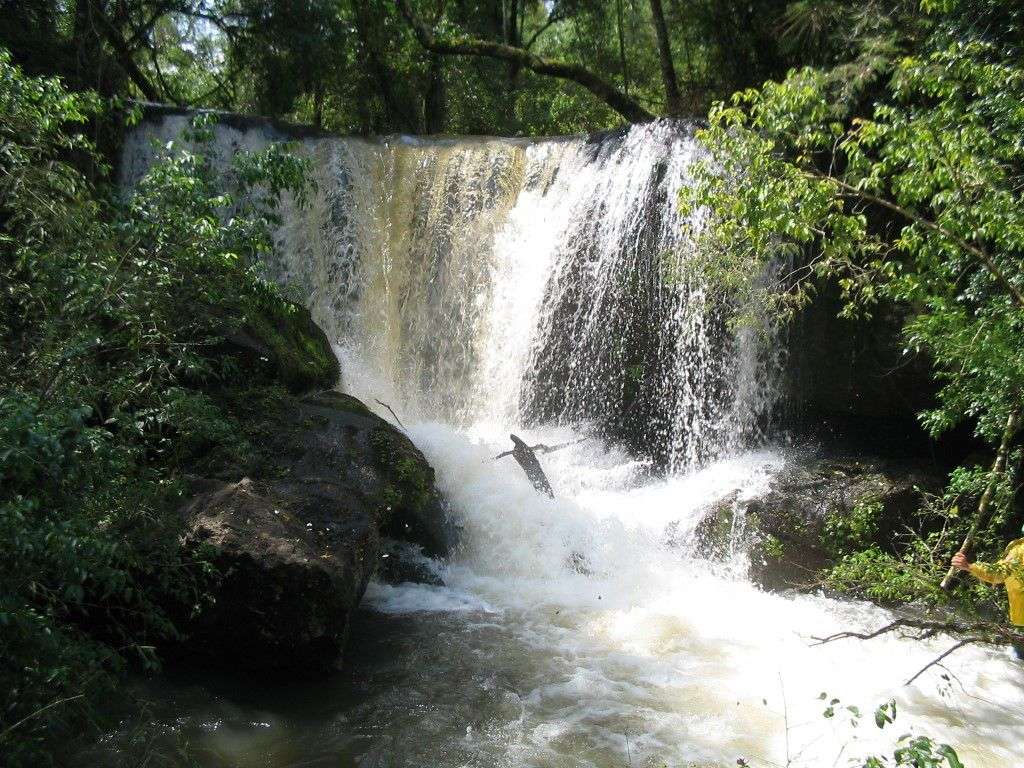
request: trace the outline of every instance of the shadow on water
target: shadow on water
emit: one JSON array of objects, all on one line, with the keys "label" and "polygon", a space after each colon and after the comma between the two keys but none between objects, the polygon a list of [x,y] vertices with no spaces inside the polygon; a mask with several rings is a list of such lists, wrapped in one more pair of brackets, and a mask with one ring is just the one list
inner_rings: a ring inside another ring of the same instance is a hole
[{"label": "shadow on water", "polygon": [[[163,676],[133,681],[130,697],[148,703],[149,729],[158,736],[150,749],[173,765],[198,765],[213,768],[293,768],[324,765],[369,768],[414,765],[495,766],[509,760],[502,752],[521,732],[524,709],[520,694],[527,679],[543,672],[530,668],[538,659],[516,651],[519,646],[492,614],[423,613],[401,616],[361,611],[356,621],[344,669],[320,680],[230,676],[192,668],[169,669]],[[127,716],[119,729],[72,757],[76,766],[108,766],[124,760],[136,745],[139,724]]]}]

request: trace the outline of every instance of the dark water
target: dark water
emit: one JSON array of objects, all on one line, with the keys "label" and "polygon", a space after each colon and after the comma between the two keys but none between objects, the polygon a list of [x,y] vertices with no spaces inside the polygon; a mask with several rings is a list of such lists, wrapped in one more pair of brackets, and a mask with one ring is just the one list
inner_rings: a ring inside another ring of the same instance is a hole
[{"label": "dark water", "polygon": [[390,766],[515,764],[506,748],[521,736],[524,710],[519,692],[532,688],[544,665],[515,650],[522,647],[492,614],[434,613],[399,616],[362,611],[357,616],[344,670],[318,680],[288,680],[258,677],[230,677],[205,671],[176,669],[156,678],[134,680],[126,694],[148,705],[149,733],[140,732],[136,713],[96,745],[75,751],[71,763],[84,768],[130,763],[138,756],[159,764],[196,765],[212,768],[297,768],[301,766],[380,768]]}]

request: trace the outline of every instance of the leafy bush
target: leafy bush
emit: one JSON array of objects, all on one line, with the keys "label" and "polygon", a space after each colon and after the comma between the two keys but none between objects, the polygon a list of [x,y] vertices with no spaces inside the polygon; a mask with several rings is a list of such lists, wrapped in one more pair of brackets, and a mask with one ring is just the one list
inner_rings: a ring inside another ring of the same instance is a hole
[{"label": "leafy bush", "polygon": [[[963,541],[972,520],[960,513],[960,504],[974,504],[988,480],[988,473],[979,467],[961,467],[954,471],[944,493],[938,496],[925,496],[923,504],[913,519],[902,520],[903,529],[884,542],[879,541],[877,533],[883,508],[879,503],[870,501],[855,506],[851,514],[828,519],[825,528],[827,542],[838,562],[824,573],[825,582],[830,588],[865,597],[884,603],[918,603],[928,605],[954,604],[972,613],[1004,613],[1006,595],[972,579],[959,579],[950,591],[942,590],[939,585],[949,566],[948,553]],[[977,542],[978,552],[994,556],[1003,550],[1001,529],[1003,514],[997,516],[994,525],[982,533]]]},{"label": "leafy bush", "polygon": [[205,564],[179,552],[177,508],[184,473],[222,465],[248,453],[244,430],[235,416],[237,365],[224,351],[225,337],[266,314],[279,317],[292,310],[260,273],[260,255],[270,249],[276,201],[286,190],[303,195],[306,166],[280,146],[227,160],[210,155],[210,117],[196,120],[183,145],[172,144],[127,198],[93,186],[77,168],[81,162],[100,163],[88,142],[76,129],[102,112],[95,96],[67,92],[57,80],[27,77],[0,51],[0,514],[0,686],[6,693],[0,715],[0,749],[10,765],[38,765],[47,761],[47,739],[82,727],[95,701],[129,664],[157,665],[154,646],[177,635],[174,619],[201,606],[211,575]]},{"label": "leafy bush", "polygon": [[[905,55],[884,57],[888,78],[875,84],[870,100],[848,99],[849,66],[792,70],[784,80],[741,92],[711,110],[708,127],[697,134],[715,157],[696,166],[694,186],[683,191],[683,208],[705,210],[699,234],[703,244],[691,267],[712,275],[725,306],[735,307],[735,322],[747,322],[752,314],[789,318],[813,299],[823,280],[834,280],[844,300],[843,316],[857,317],[897,306],[907,319],[903,329],[907,354],[926,356],[939,386],[935,406],[919,414],[921,425],[934,437],[966,424],[1001,456],[1012,449],[1024,403],[1024,259],[1024,213],[1021,134],[1024,129],[1024,73],[1018,48],[999,40],[1020,40],[1019,20],[1007,17],[998,36],[978,21],[976,4],[951,0],[924,5]],[[909,532],[881,549],[871,546],[868,515],[855,515],[846,529],[831,531],[845,559],[832,575],[834,584],[893,599],[941,599],[921,584],[942,574],[971,525],[957,510],[977,503],[991,483],[992,521],[979,514],[983,529],[976,546],[982,556],[997,554],[1016,491],[1011,472],[986,469],[962,468],[953,475],[943,506],[907,523]],[[1012,454],[1005,467],[1020,467],[1020,457]],[[971,590],[956,593],[971,603]]]},{"label": "leafy bush", "polygon": [[864,499],[859,502],[846,514],[833,514],[826,519],[824,531],[826,544],[837,554],[841,554],[868,546],[874,539],[878,526],[878,520],[884,509],[881,501]]}]

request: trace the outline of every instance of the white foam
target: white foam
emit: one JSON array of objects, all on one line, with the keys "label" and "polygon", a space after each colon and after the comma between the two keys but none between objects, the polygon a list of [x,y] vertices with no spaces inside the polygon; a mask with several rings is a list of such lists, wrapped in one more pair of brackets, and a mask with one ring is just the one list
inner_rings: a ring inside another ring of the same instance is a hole
[{"label": "white foam", "polygon": [[404,583],[394,586],[371,580],[364,598],[366,605],[381,613],[402,614],[429,612],[459,613],[464,612],[495,613],[495,609],[475,595],[446,587],[412,583]]},{"label": "white foam", "polygon": [[[370,584],[367,603],[384,613],[444,613],[473,622],[478,613],[501,625],[500,644],[473,649],[516,665],[518,689],[510,694],[508,721],[471,730],[451,728],[449,743],[470,741],[497,764],[603,766],[712,763],[825,768],[880,748],[908,729],[930,733],[954,744],[970,768],[1000,768],[1022,764],[1023,669],[1000,651],[966,648],[907,688],[900,684],[953,642],[945,637],[913,642],[895,637],[814,646],[812,638],[841,630],[877,628],[891,616],[865,603],[765,594],[744,580],[741,547],[725,569],[700,560],[687,545],[706,508],[761,491],[786,460],[779,451],[736,454],[763,421],[776,397],[773,352],[755,332],[726,336],[699,279],[665,278],[687,254],[676,199],[699,148],[679,127],[660,123],[633,127],[618,141],[541,142],[324,139],[305,143],[318,173],[318,191],[308,211],[287,210],[271,271],[309,304],[316,319],[338,343],[345,387],[390,421],[396,420],[377,400],[390,403],[437,470],[437,481],[463,530],[461,546],[444,572],[446,587]],[[657,446],[676,470],[691,469],[709,456],[732,455],[698,470],[652,481],[647,463],[594,439],[542,457],[557,498],[539,496],[512,459],[492,459],[508,446],[508,432],[552,445],[586,436],[585,419],[621,415],[627,386],[648,385],[664,417]],[[649,301],[663,325],[651,329],[659,364],[625,378],[632,338],[618,337],[612,327]],[[820,691],[866,711],[894,697],[901,709],[896,728],[880,733],[869,720],[854,730],[846,716],[824,719]],[[525,429],[523,397],[560,385],[553,411],[566,426]],[[569,362],[550,383],[534,363],[550,348]],[[268,137],[224,129],[217,142],[257,147]],[[144,134],[126,149],[126,179],[139,172]],[[432,670],[440,687],[461,661]]]},{"label": "white foam", "polygon": [[[438,472],[438,482],[464,529],[464,542],[445,579],[459,595],[472,595],[503,615],[527,653],[543,655],[558,672],[524,695],[528,717],[538,724],[528,737],[533,752],[552,760],[565,749],[564,733],[585,733],[587,742],[622,746],[623,728],[633,728],[632,754],[666,760],[671,766],[702,759],[729,764],[744,756],[754,765],[787,764],[787,738],[791,766],[815,768],[848,758],[881,750],[906,731],[930,733],[954,744],[971,768],[1012,766],[1023,734],[1016,715],[1024,705],[1024,671],[1000,652],[968,648],[947,661],[948,681],[937,668],[906,689],[901,683],[954,641],[945,637],[920,642],[888,637],[869,642],[849,640],[816,646],[812,638],[843,630],[873,630],[892,619],[887,612],[868,604],[809,595],[788,597],[762,592],[742,579],[723,577],[706,562],[667,542],[666,529],[673,522],[690,531],[710,503],[762,491],[771,475],[785,467],[780,453],[764,450],[726,460],[689,475],[648,483],[617,482],[605,466],[602,482],[589,466],[608,464],[609,453],[595,443],[580,444],[546,465],[560,496],[552,501],[536,493],[516,464],[491,458],[507,444],[478,425],[472,437],[441,424],[426,422],[409,430]],[[871,710],[894,697],[901,711],[896,726],[882,733],[872,724]],[[824,719],[820,692],[842,699],[837,718]],[[851,727],[845,705],[857,706],[866,714],[859,728]],[[583,554],[591,575],[575,572],[570,557]]]}]

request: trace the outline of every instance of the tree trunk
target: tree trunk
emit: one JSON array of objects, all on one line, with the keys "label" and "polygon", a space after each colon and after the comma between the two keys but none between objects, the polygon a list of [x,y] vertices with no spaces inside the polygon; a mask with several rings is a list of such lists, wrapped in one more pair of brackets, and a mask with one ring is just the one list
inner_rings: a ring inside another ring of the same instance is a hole
[{"label": "tree trunk", "polygon": [[629,75],[627,61],[625,51],[625,38],[623,24],[623,15],[622,0],[616,0],[617,29],[617,33],[624,92],[628,95],[629,91]]},{"label": "tree trunk", "polygon": [[660,65],[666,102],[666,112],[673,117],[682,114],[682,102],[672,57],[671,46],[661,0],[649,0],[653,23],[657,40]]},{"label": "tree trunk", "polygon": [[446,87],[444,79],[443,60],[441,56],[431,53],[429,62],[428,87],[424,100],[424,126],[426,134],[438,134],[444,132],[446,125]]},{"label": "tree trunk", "polygon": [[354,15],[357,35],[366,55],[366,61],[375,80],[387,111],[394,124],[388,126],[389,130],[396,127],[399,131],[416,132],[419,128],[415,104],[411,105],[410,112],[406,110],[392,87],[393,76],[377,50],[371,29],[373,23],[363,0],[350,0]]},{"label": "tree trunk", "polygon": [[323,129],[324,90],[320,82],[319,82],[314,85],[313,94],[313,115],[314,125],[318,128]]},{"label": "tree trunk", "polygon": [[118,30],[106,15],[98,0],[86,0],[90,19],[94,23],[113,50],[117,64],[135,84],[147,100],[154,102],[160,101],[160,96],[158,91],[139,68],[133,58],[133,53]]}]

